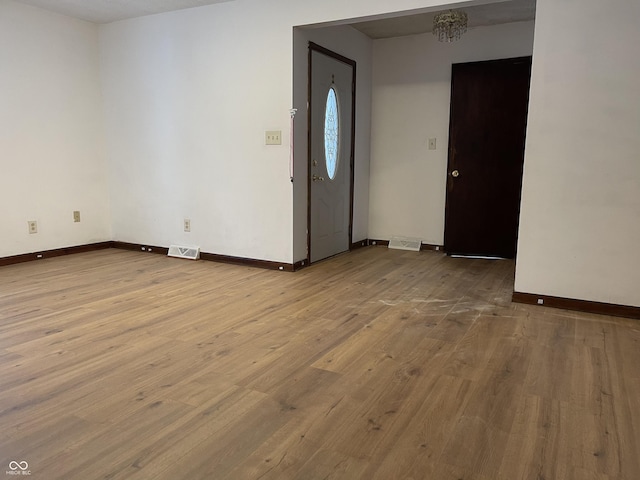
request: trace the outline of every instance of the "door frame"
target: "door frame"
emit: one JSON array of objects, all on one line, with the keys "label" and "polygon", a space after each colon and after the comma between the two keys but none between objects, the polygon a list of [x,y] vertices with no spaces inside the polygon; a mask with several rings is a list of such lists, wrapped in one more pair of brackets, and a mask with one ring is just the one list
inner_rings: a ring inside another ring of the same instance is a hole
[{"label": "door frame", "polygon": [[[466,62],[460,62],[452,64],[450,112],[449,119],[449,132],[447,156],[446,181],[445,214],[443,248],[447,255],[453,254],[447,246],[447,230],[446,228],[450,214],[450,183],[452,180],[452,172],[453,140],[452,131],[454,119],[453,88],[453,71],[456,65],[485,64],[509,64],[517,62],[527,61],[531,67],[532,61],[532,55],[526,55],[524,56],[512,57],[495,59]],[[517,241],[519,234],[519,230],[520,210],[518,216],[518,226],[516,230],[516,249],[514,257],[517,256]],[[520,180],[520,200],[522,192],[522,172]],[[525,118],[525,125],[528,120],[528,108],[529,100],[527,100],[527,118]],[[526,131],[525,129],[525,144],[526,142]]]},{"label": "door frame", "polygon": [[349,211],[348,234],[348,251],[352,249],[354,198],[355,142],[356,114],[356,63],[355,61],[315,43],[310,41],[308,48],[308,86],[307,131],[307,249],[307,253],[306,258],[307,264],[311,264],[311,203],[312,139],[312,56],[313,51],[323,54],[348,65],[352,68],[352,106],[350,137],[349,168],[350,172],[349,177]]}]

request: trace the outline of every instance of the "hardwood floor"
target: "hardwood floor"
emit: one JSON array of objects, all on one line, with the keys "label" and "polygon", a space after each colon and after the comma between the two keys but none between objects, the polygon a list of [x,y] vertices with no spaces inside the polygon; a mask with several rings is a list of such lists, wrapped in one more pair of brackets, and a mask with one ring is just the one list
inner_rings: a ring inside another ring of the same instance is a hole
[{"label": "hardwood floor", "polygon": [[293,274],[205,262],[194,262],[119,250],[104,250],[0,268],[0,461],[8,472],[10,462],[26,461],[33,479],[272,479],[601,480],[640,479],[640,322],[510,303],[513,281],[513,262],[448,258],[437,252],[405,252],[372,246],[339,256]]}]

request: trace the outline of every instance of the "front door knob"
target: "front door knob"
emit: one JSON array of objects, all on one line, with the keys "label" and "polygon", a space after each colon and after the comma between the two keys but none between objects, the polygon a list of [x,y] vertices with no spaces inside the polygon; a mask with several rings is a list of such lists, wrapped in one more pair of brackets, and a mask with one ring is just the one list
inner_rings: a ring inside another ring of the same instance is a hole
[{"label": "front door knob", "polygon": [[452,177],[457,178],[459,175],[459,171],[457,170],[453,170],[451,173]]}]

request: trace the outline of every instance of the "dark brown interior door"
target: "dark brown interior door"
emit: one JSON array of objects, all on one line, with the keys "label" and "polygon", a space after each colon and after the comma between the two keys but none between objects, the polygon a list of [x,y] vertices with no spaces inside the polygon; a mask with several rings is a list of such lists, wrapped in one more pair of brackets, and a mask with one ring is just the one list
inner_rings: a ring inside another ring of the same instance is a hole
[{"label": "dark brown interior door", "polygon": [[517,239],[531,64],[531,56],[513,59],[457,64],[452,66],[452,79],[448,169],[445,220],[445,251],[450,254],[473,255],[509,258],[515,257]]}]

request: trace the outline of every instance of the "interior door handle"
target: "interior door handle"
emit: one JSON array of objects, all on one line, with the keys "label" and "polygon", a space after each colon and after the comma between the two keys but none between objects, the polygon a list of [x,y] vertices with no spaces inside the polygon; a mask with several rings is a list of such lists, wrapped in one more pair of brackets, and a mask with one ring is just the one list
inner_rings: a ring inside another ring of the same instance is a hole
[{"label": "interior door handle", "polygon": [[452,177],[457,178],[459,175],[459,171],[457,170],[453,170],[451,173]]},{"label": "interior door handle", "polygon": [[312,181],[323,181],[325,180],[324,177],[313,174],[312,177]]}]

